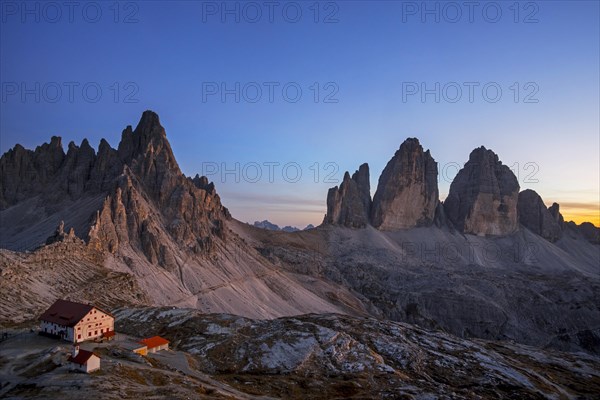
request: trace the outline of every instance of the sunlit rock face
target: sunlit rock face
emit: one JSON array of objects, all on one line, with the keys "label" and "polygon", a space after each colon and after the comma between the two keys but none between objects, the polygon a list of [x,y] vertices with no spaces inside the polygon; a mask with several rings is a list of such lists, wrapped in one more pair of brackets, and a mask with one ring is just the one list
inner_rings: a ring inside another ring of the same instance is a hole
[{"label": "sunlit rock face", "polygon": [[437,164],[430,154],[429,150],[424,151],[417,138],[408,138],[400,147],[383,171],[379,179],[377,190],[373,199],[373,204],[371,214],[371,222],[373,226],[381,230],[393,230],[433,225],[436,208],[439,202],[439,196],[437,180]]},{"label": "sunlit rock face", "polygon": [[458,230],[467,233],[479,235],[505,235],[518,230],[517,206],[519,189],[518,180],[512,171],[500,161],[495,153],[482,146],[472,151],[469,160],[459,172],[451,184],[449,194],[444,203],[445,212],[448,218]]}]

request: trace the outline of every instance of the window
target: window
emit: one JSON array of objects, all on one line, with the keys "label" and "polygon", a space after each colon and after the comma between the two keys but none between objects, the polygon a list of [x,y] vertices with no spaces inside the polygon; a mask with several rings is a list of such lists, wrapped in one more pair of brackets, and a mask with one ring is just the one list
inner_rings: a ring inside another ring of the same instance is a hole
[{"label": "window", "polygon": [[76,338],[81,339],[81,334],[78,334],[78,337]]},{"label": "window", "polygon": [[98,333],[97,329],[94,333],[94,335],[97,335]]},{"label": "window", "polygon": [[89,337],[93,334],[91,332],[88,332],[88,337]]},{"label": "window", "polygon": [[77,327],[77,330],[81,330],[81,327]]}]

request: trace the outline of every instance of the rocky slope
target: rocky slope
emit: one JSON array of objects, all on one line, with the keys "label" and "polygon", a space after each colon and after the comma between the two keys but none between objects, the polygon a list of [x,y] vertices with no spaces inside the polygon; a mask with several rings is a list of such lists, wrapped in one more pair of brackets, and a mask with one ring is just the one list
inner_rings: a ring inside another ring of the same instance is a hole
[{"label": "rocky slope", "polygon": [[44,247],[33,253],[22,253],[0,250],[0,326],[9,326],[36,320],[43,311],[58,298],[89,302],[108,309],[121,305],[140,305],[153,303],[146,292],[141,288],[138,280],[125,269],[118,268],[114,260],[108,260],[102,253],[90,250],[81,239],[68,235],[65,239]]},{"label": "rocky slope", "polygon": [[444,203],[444,207],[446,215],[456,228],[465,233],[480,235],[504,235],[509,234],[517,230],[517,205],[519,186],[517,179],[513,173],[507,166],[503,165],[496,154],[482,146],[472,151],[469,160],[459,172],[451,184],[449,194]]},{"label": "rocky slope", "polygon": [[117,312],[117,326],[128,333],[147,335],[157,332],[171,340],[173,346],[191,355],[198,369],[243,391],[282,398],[372,398],[376,392],[378,398],[396,398],[400,396],[419,398],[499,398],[507,396],[518,398],[539,398],[589,396],[600,390],[600,358],[547,352],[525,346],[459,339],[447,334],[420,329],[410,325],[368,318],[356,318],[338,315],[311,315],[259,321],[228,315],[203,315],[193,310],[145,309],[122,309]]},{"label": "rocky slope", "polygon": [[[154,112],[146,111],[135,129],[129,126],[123,131],[118,149],[111,148],[106,141],[101,141],[97,155],[85,140],[80,147],[71,144],[65,156],[58,137],[32,151],[17,146],[0,158],[1,187],[0,234],[1,247],[13,250],[33,250],[46,243],[66,239],[65,231],[82,240],[81,250],[73,255],[74,263],[89,253],[98,254],[97,265],[125,273],[138,284],[148,304],[187,306],[210,312],[228,312],[263,318],[311,312],[333,312],[364,313],[364,305],[348,291],[321,279],[305,279],[281,270],[228,229],[229,213],[223,206],[213,184],[203,177],[188,178],[181,173],[158,117]],[[22,313],[25,306],[17,303],[13,312],[2,315],[9,322]],[[41,306],[70,292],[51,292],[55,298],[43,298],[37,304]],[[1,249],[6,256],[8,268],[19,269],[12,262],[14,254]],[[32,261],[44,249],[18,256]],[[335,299],[327,294],[333,291],[341,293]],[[7,281],[7,289],[14,290],[13,282]],[[30,284],[31,295],[35,296],[35,287]],[[8,304],[14,297],[7,297]]]},{"label": "rocky slope", "polygon": [[574,351],[600,352],[600,309],[596,300],[600,295],[600,278],[598,274],[600,250],[574,231],[553,244],[524,228],[509,236],[487,237],[467,235],[433,226],[385,233],[371,227],[359,230],[328,226],[294,235],[272,235],[265,231],[260,235],[253,232],[243,233],[246,228],[240,223],[236,231],[274,263],[280,264],[282,269],[312,276],[323,276],[364,296],[370,304],[369,312],[392,320],[410,322],[427,328],[441,329],[461,337],[478,337],[493,340],[513,340],[531,345]]},{"label": "rocky slope", "polygon": [[[254,320],[226,314],[202,314],[195,310],[163,308],[124,308],[116,310],[118,338],[105,344],[83,343],[84,349],[93,350],[102,357],[101,370],[90,375],[70,373],[66,359],[70,348],[63,342],[29,333],[21,333],[6,340],[0,350],[0,396],[9,399],[38,398],[78,399],[99,396],[108,399],[168,398],[289,399],[364,399],[368,398],[459,399],[515,398],[522,399],[591,398],[600,390],[600,359],[593,356],[546,351],[516,344],[460,339],[444,333],[425,330],[406,324],[367,318],[357,318],[332,314],[289,317],[272,320]],[[169,350],[141,357],[123,349],[122,341],[159,334],[171,341]]]}]

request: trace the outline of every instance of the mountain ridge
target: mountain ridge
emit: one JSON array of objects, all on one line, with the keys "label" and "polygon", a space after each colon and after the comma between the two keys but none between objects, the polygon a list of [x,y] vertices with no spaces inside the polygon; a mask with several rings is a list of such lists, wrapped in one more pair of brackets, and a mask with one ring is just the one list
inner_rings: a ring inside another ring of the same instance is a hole
[{"label": "mountain ridge", "polygon": [[[314,229],[290,233],[265,230],[235,220],[222,203],[214,184],[202,176],[187,177],[181,172],[157,114],[146,111],[135,129],[126,126],[117,150],[102,140],[96,153],[86,140],[79,146],[70,144],[66,154],[58,137],[32,151],[18,145],[0,157],[0,247],[1,284],[4,293],[23,293],[20,297],[8,296],[0,301],[0,322],[11,323],[32,318],[50,301],[58,297],[77,298],[86,285],[96,288],[95,278],[105,283],[101,291],[122,290],[124,282],[133,285],[135,297],[104,296],[108,306],[139,305],[187,307],[206,312],[223,312],[253,318],[272,318],[309,313],[338,313],[359,316],[370,315],[447,331],[462,337],[479,337],[492,340],[511,340],[572,351],[600,352],[600,311],[593,302],[600,294],[598,228],[564,222],[558,204],[543,208],[536,196],[526,194],[519,208],[517,187],[496,154],[482,147],[473,151],[462,175],[476,179],[459,178],[451,191],[456,200],[453,206],[439,202],[434,176],[435,159],[412,137],[395,154],[381,184],[382,194],[374,204],[368,194],[368,165],[363,164],[353,176],[347,173],[341,186],[329,191],[327,206],[331,219]],[[46,268],[52,274],[75,277],[79,264],[96,273],[56,287],[43,282]],[[377,229],[371,224],[375,203],[384,223]],[[67,261],[57,249],[64,249],[73,259]],[[36,298],[41,289],[49,295]]]}]

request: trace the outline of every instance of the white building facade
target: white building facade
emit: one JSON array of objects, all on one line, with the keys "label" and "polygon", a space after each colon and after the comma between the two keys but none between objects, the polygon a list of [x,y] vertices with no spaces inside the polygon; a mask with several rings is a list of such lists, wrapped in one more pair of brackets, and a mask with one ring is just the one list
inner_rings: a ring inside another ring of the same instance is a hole
[{"label": "white building facade", "polygon": [[90,312],[83,317],[70,331],[71,336],[67,336],[67,340],[75,342],[75,343],[87,340],[91,340],[100,337],[105,333],[110,331],[114,331],[114,317],[111,315],[99,310],[94,307]]},{"label": "white building facade", "polygon": [[100,369],[100,357],[92,352],[84,350],[79,350],[79,346],[76,346],[71,357],[68,358],[71,364],[71,369],[87,373],[90,373]]},{"label": "white building facade", "polygon": [[44,334],[59,337],[73,343],[77,343],[102,337],[104,333],[114,331],[114,317],[109,313],[99,309],[95,306],[63,300],[57,300],[40,318],[40,331]]}]

